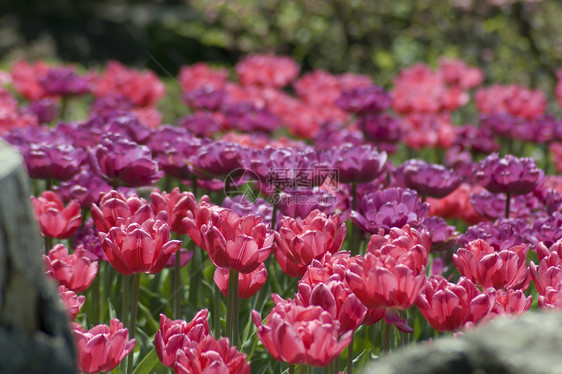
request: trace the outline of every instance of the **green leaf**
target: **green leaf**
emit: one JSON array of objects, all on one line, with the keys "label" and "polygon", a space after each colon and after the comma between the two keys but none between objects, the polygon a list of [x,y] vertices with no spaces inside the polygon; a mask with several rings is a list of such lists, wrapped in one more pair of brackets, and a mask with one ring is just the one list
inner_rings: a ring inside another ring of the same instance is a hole
[{"label": "green leaf", "polygon": [[155,348],[153,348],[149,353],[140,363],[133,372],[133,374],[150,374],[151,371],[156,365],[159,361],[159,359],[156,353]]}]

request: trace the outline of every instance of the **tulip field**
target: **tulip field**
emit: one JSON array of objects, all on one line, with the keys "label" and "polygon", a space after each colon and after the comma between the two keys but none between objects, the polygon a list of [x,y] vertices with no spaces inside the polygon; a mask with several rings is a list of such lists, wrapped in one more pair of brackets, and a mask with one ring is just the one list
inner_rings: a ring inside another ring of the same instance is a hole
[{"label": "tulip field", "polygon": [[0,73],[0,137],[23,154],[33,193],[31,201],[45,246],[36,250],[43,259],[46,276],[56,285],[74,337],[78,369],[85,373],[320,373],[359,372],[375,361],[412,344],[428,344],[442,336],[457,336],[497,318],[515,318],[531,310],[562,308],[562,203],[562,120],[554,116],[562,99],[562,77],[554,93],[517,85],[488,82],[483,71],[458,59],[442,58],[436,67],[419,62],[401,70],[384,89],[365,74],[304,71],[292,57],[258,54],[243,56],[233,68],[199,63],[183,66],[174,79],[114,62],[95,68],[41,61],[17,61]]}]

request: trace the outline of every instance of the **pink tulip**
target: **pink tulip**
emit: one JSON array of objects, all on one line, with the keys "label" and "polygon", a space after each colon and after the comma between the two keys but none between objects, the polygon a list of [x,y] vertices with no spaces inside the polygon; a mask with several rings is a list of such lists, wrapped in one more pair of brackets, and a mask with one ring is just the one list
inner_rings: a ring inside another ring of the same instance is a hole
[{"label": "pink tulip", "polygon": [[321,282],[313,287],[303,282],[299,283],[298,292],[295,296],[295,303],[304,307],[313,306],[319,306],[326,311],[336,320],[340,322],[340,329],[339,333],[342,334],[348,331],[355,331],[364,321],[368,311],[367,307],[354,295],[344,282],[338,281],[331,281],[326,284]]},{"label": "pink tulip", "polygon": [[62,244],[56,244],[48,254],[43,256],[47,273],[57,280],[59,284],[63,285],[73,291],[79,293],[86,291],[92,283],[98,272],[98,262],[93,262],[87,257],[82,245],[78,246],[73,254],[69,254],[67,248]]},{"label": "pink tulip", "polygon": [[228,338],[224,338],[217,340],[211,335],[206,335],[201,342],[192,344],[192,347],[186,347],[182,350],[178,350],[174,371],[177,374],[205,374],[209,373],[250,374],[250,364],[248,363],[246,354],[238,352],[237,348],[231,346]]},{"label": "pink tulip", "polygon": [[[254,271],[246,274],[242,273],[238,273],[238,295],[240,298],[247,299],[256,294],[265,283],[267,279],[267,271],[264,263],[261,263]],[[228,294],[229,269],[217,267],[215,271],[213,279],[221,292],[226,298]]]},{"label": "pink tulip", "polygon": [[259,216],[253,215],[242,217],[228,209],[224,208],[212,213],[211,221],[201,227],[202,246],[207,250],[212,261],[216,266],[234,270],[243,273],[251,273],[269,256],[273,242],[273,232],[266,227]]},{"label": "pink tulip", "polygon": [[[167,213],[168,217],[168,223],[172,232],[179,234],[187,234],[181,220],[188,215],[188,212],[192,213],[196,210],[198,204],[196,198],[192,192],[181,192],[180,194],[179,188],[175,187],[171,193],[163,192],[162,193],[156,192],[151,193],[150,204],[153,212],[159,212],[163,211]],[[207,200],[209,198],[201,200]]]},{"label": "pink tulip", "polygon": [[348,331],[339,337],[340,328],[339,323],[330,313],[318,306],[312,306],[304,307],[292,302],[285,301],[276,295],[272,295],[276,304],[267,318],[267,324],[263,324],[258,311],[252,311],[252,318],[258,329],[258,337],[267,350],[276,360],[293,364],[303,364],[320,367],[328,365],[351,342],[353,331]]},{"label": "pink tulip", "polygon": [[133,222],[126,226],[122,224],[118,227],[111,228],[108,233],[99,232],[99,237],[102,242],[102,247],[110,263],[120,274],[129,275],[136,273],[144,273],[155,274],[161,271],[165,266],[170,257],[180,249],[181,242],[177,240],[170,240],[170,231],[167,223],[150,218],[141,224]]},{"label": "pink tulip", "polygon": [[532,302],[532,297],[531,295],[527,297],[522,290],[507,289],[506,291],[502,290],[498,290],[496,294],[496,300],[491,312],[490,315],[502,315],[506,314],[516,316],[518,316],[526,312],[530,309]]},{"label": "pink tulip", "polygon": [[346,227],[344,223],[341,223],[338,215],[329,216],[317,210],[313,210],[305,219],[297,218],[284,217],[281,223],[281,227],[278,234],[275,235],[275,242],[274,253],[282,269],[287,275],[295,277],[301,277],[306,270],[306,266],[312,262],[312,260],[321,258],[326,252],[335,253],[340,249],[346,234]]},{"label": "pink tulip", "polygon": [[64,207],[62,202],[58,196],[52,191],[44,191],[39,198],[31,197],[31,201],[39,223],[42,235],[48,237],[60,239],[67,239],[77,230],[81,222],[81,210],[79,202],[75,200],[70,203],[67,207]]},{"label": "pink tulip", "polygon": [[70,320],[74,321],[76,317],[83,305],[85,301],[85,296],[81,295],[79,296],[73,291],[62,285],[58,287],[58,292],[61,300],[68,314]]},{"label": "pink tulip", "polygon": [[202,241],[201,231],[201,227],[209,223],[213,211],[220,209],[219,207],[211,204],[208,196],[204,196],[200,199],[200,203],[193,207],[193,209],[188,209],[185,213],[185,217],[182,218],[183,232],[187,234],[199,248],[204,249]]},{"label": "pink tulip", "polygon": [[129,354],[134,350],[135,344],[135,339],[129,340],[129,332],[118,319],[112,319],[109,326],[101,324],[93,327],[87,332],[78,324],[74,324],[73,332],[78,353],[78,364],[80,371],[88,373],[107,372],[111,371]]},{"label": "pink tulip", "polygon": [[468,278],[476,284],[484,288],[493,287],[497,289],[508,288],[526,290],[531,279],[529,269],[526,264],[526,255],[527,247],[523,245],[514,246],[510,248],[497,251],[490,245],[481,239],[478,239],[471,242],[464,248],[458,249],[456,254],[453,255],[453,261],[460,273]]},{"label": "pink tulip", "polygon": [[188,323],[182,320],[170,320],[164,315],[160,313],[160,328],[157,332],[155,338],[154,345],[158,356],[163,365],[169,367],[173,367],[175,363],[177,351],[188,345],[190,346],[193,342],[197,343],[202,341],[209,333],[208,316],[208,312],[206,309],[198,312],[192,320]]},{"label": "pink tulip", "polygon": [[[113,227],[134,222],[141,224],[150,218],[155,218],[150,206],[146,200],[135,195],[126,198],[122,193],[112,190],[102,196],[98,205],[92,203],[91,214],[96,228],[101,232],[107,233]],[[167,220],[167,215],[158,215],[158,219]]]},{"label": "pink tulip", "polygon": [[455,331],[461,328],[465,323],[470,322],[475,323],[487,315],[491,311],[495,301],[495,291],[488,289],[485,293],[480,292],[472,282],[467,277],[461,277],[457,283],[450,283],[443,277],[439,275],[434,275],[428,279],[417,300],[417,306],[422,314],[434,329],[441,332],[448,331]]},{"label": "pink tulip", "polygon": [[418,231],[406,225],[402,228],[391,228],[388,234],[384,236],[380,235],[372,235],[367,247],[367,251],[381,258],[387,258],[386,262],[394,262],[403,264],[409,267],[413,272],[417,274],[423,271],[426,267],[429,253],[431,246],[431,235],[425,231]]}]

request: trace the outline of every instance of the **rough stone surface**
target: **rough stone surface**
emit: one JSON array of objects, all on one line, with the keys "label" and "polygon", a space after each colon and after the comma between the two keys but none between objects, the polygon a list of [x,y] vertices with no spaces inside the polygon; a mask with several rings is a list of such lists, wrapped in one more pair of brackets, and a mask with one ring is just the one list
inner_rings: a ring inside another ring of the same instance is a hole
[{"label": "rough stone surface", "polygon": [[562,314],[553,312],[533,312],[517,319],[499,318],[460,337],[440,339],[425,345],[418,344],[393,353],[387,357],[373,363],[365,372],[375,374],[443,374],[447,373],[464,374],[541,374],[562,373]]},{"label": "rough stone surface", "polygon": [[62,373],[77,373],[75,349],[66,313],[59,299],[55,286],[46,279],[41,258],[42,244],[31,206],[29,181],[19,154],[0,140],[0,373]]}]

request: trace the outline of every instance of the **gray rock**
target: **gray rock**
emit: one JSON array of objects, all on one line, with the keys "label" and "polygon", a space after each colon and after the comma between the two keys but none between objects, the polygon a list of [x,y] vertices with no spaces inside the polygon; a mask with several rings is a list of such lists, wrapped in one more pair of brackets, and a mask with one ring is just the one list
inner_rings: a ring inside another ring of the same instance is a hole
[{"label": "gray rock", "polygon": [[464,374],[541,374],[562,373],[562,313],[534,312],[517,319],[501,317],[477,329],[470,331],[459,337],[439,339],[425,345],[417,344],[398,351],[392,352],[389,356],[371,364],[365,372],[375,374],[443,374],[447,373]]},{"label": "gray rock", "polygon": [[41,253],[43,247],[30,202],[29,179],[23,167],[21,156],[0,139],[0,373],[43,374],[69,374],[77,372],[75,348],[66,312],[60,301],[56,287],[45,277]]}]

